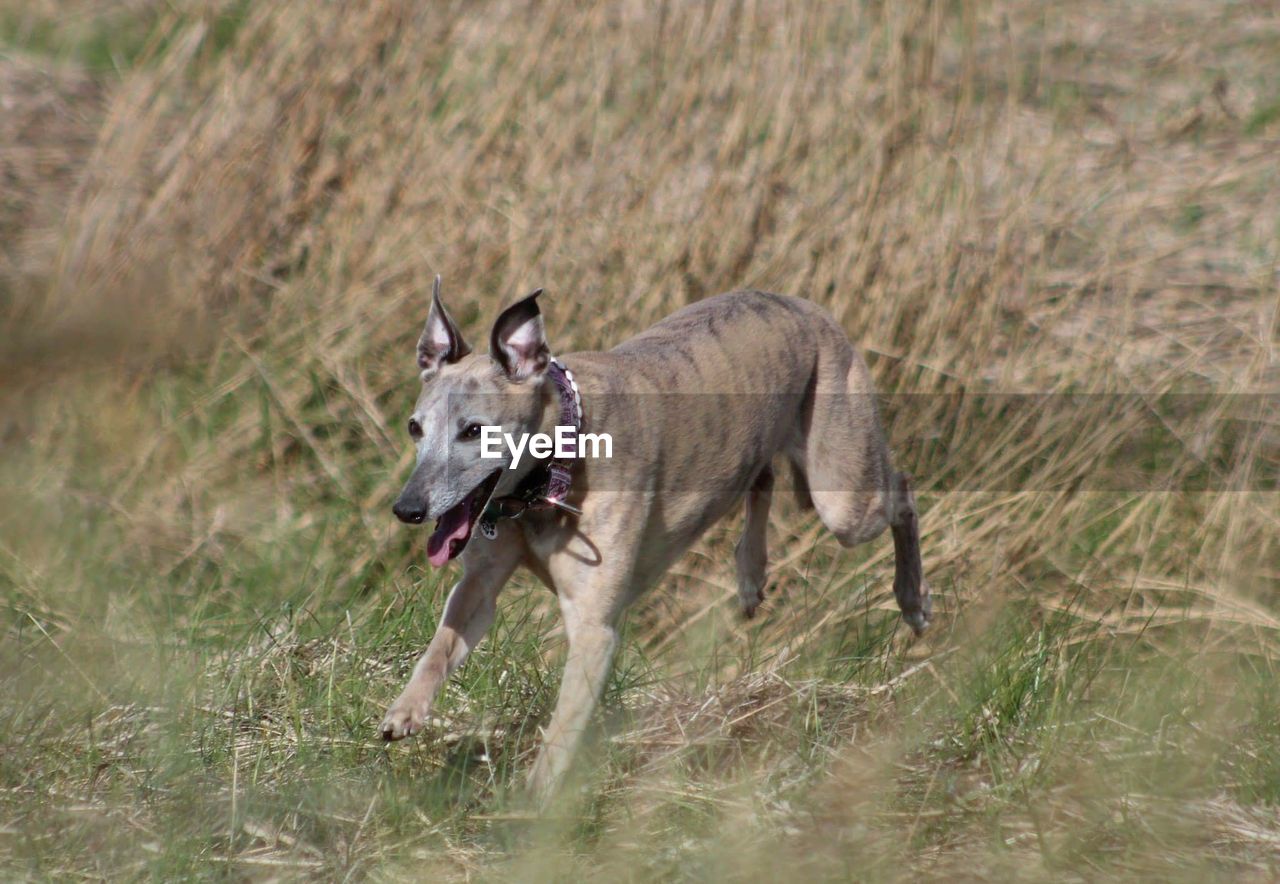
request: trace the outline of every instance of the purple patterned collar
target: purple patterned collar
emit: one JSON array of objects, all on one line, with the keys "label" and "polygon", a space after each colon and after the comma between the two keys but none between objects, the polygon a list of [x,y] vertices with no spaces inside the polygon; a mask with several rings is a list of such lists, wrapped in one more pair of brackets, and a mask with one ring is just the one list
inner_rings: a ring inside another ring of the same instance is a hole
[{"label": "purple patterned collar", "polygon": [[571,512],[581,513],[564,503],[570,491],[572,461],[577,457],[577,440],[582,428],[582,415],[581,394],[570,370],[555,357],[551,357],[547,372],[559,391],[560,403],[559,426],[573,426],[574,432],[568,458],[554,458],[547,468],[549,476],[542,500],[545,504],[566,508]]},{"label": "purple patterned collar", "polygon": [[547,371],[559,394],[558,426],[572,426],[574,430],[567,457],[552,459],[546,466],[535,469],[511,495],[490,500],[481,516],[479,525],[482,535],[492,540],[497,536],[496,523],[499,519],[517,519],[529,510],[540,510],[554,507],[576,515],[581,515],[581,510],[566,501],[571,489],[573,461],[576,457],[578,436],[582,429],[582,408],[580,391],[571,371],[557,358],[551,356]]}]

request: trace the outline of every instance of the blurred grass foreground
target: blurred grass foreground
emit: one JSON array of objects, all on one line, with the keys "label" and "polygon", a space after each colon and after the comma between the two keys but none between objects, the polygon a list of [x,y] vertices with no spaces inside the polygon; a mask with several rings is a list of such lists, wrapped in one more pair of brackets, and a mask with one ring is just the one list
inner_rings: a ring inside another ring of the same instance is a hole
[{"label": "blurred grass foreground", "polygon": [[[1273,879],[1280,873],[1280,508],[1276,493],[1280,218],[1280,12],[1268,2],[787,2],[783,0],[407,3],[0,0],[0,605],[0,872],[5,878],[746,879],[1084,878]],[[558,350],[608,347],[701,296],[748,286],[801,295],[827,306],[865,352],[887,401],[893,447],[919,470],[926,569],[937,594],[937,625],[913,642],[893,612],[889,541],[843,551],[808,514],[784,507],[773,518],[770,598],[754,622],[738,620],[729,551],[737,520],[715,529],[633,613],[581,773],[581,800],[569,815],[528,819],[517,789],[553,700],[564,644],[552,597],[523,574],[503,594],[498,624],[445,691],[434,728],[410,743],[381,746],[374,726],[433,630],[450,574],[424,565],[421,535],[399,528],[387,508],[412,459],[401,424],[417,389],[411,352],[438,271],[457,320],[479,337],[501,304],[538,285]],[[1028,410],[993,426],[971,403],[1001,394],[1066,394],[1130,407]],[[1167,395],[1190,395],[1158,445],[1131,444]],[[1145,480],[1096,485],[1098,471]]]}]

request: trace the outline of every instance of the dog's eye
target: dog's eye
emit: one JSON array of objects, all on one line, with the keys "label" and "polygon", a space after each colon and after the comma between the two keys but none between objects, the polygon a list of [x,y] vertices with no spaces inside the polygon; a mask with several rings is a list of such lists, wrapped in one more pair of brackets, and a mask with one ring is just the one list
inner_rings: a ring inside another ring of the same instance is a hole
[{"label": "dog's eye", "polygon": [[420,423],[415,419],[411,418],[408,423],[408,431],[412,439],[417,440],[422,437],[422,429]]},{"label": "dog's eye", "polygon": [[481,424],[472,422],[466,425],[462,430],[460,434],[460,438],[468,440],[480,438],[482,432],[482,428]]}]

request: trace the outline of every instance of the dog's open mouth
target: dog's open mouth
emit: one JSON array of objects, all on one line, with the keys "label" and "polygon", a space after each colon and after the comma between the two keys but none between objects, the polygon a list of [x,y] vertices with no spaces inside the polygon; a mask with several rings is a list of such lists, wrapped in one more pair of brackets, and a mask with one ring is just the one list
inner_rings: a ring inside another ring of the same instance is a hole
[{"label": "dog's open mouth", "polygon": [[427,543],[428,559],[431,564],[440,567],[461,553],[469,541],[476,522],[486,506],[496,486],[501,470],[495,470],[459,503],[441,515]]}]

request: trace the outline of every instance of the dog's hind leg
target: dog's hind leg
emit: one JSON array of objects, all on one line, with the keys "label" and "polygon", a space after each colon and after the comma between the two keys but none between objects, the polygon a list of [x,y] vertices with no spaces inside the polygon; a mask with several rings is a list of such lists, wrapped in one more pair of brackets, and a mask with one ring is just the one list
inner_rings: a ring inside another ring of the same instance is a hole
[{"label": "dog's hind leg", "polygon": [[892,469],[888,449],[878,418],[868,370],[848,342],[826,351],[816,373],[812,398],[806,407],[806,431],[800,447],[792,455],[804,472],[815,508],[824,524],[845,547],[868,542],[890,527],[895,545],[895,596],[905,621],[919,635],[928,624],[931,608],[929,588],[923,577],[917,509],[907,476]]},{"label": "dog's hind leg", "polygon": [[745,498],[745,520],[743,533],[737,544],[735,551],[739,599],[744,617],[753,617],[759,604],[763,603],[767,561],[767,531],[768,515],[774,482],[772,468],[766,466],[757,477]]},{"label": "dog's hind leg", "polygon": [[823,523],[845,547],[870,541],[881,534],[889,523],[888,495],[891,470],[888,451],[879,422],[870,378],[864,363],[848,342],[843,340],[824,349],[815,376],[811,395],[805,406],[804,432],[791,454],[803,473],[809,496]]},{"label": "dog's hind leg", "polygon": [[890,526],[895,548],[894,593],[904,620],[918,636],[928,626],[932,610],[932,602],[930,588],[923,575],[917,508],[909,477],[900,471],[892,475],[890,496],[891,502]]}]

